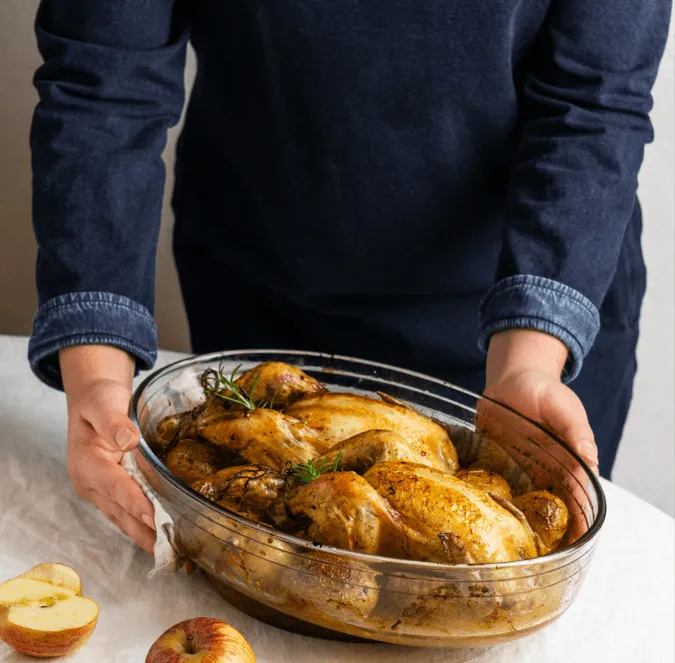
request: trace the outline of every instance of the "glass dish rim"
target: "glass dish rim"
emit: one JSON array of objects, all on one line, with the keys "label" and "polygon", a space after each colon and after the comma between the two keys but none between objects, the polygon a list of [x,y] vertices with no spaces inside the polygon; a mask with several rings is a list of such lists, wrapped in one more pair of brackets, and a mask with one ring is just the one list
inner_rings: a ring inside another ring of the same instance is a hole
[{"label": "glass dish rim", "polygon": [[[191,354],[153,371],[134,389],[129,408],[129,415],[133,423],[140,429],[137,412],[141,396],[146,389],[164,374],[197,362],[206,362],[246,355],[284,354],[317,359],[345,361],[394,371],[440,385],[476,399],[485,399],[511,412],[540,430],[564,448],[582,467],[597,495],[598,511],[587,531],[578,539],[564,548],[542,556],[524,560],[478,564],[446,564],[394,558],[352,551],[325,545],[318,547],[312,542],[280,531],[270,526],[250,520],[208,500],[175,477],[151,449],[141,433],[138,451],[163,478],[188,498],[199,503],[210,512],[223,514],[235,522],[277,539],[284,543],[302,548],[309,552],[324,552],[367,564],[385,564],[396,565],[409,570],[439,571],[478,570],[493,571],[543,565],[565,560],[588,545],[602,528],[606,515],[606,500],[601,483],[582,458],[564,441],[541,425],[500,402],[426,374],[388,364],[343,355],[310,351],[275,349],[241,349],[201,354]],[[475,407],[461,406],[475,413]]]}]

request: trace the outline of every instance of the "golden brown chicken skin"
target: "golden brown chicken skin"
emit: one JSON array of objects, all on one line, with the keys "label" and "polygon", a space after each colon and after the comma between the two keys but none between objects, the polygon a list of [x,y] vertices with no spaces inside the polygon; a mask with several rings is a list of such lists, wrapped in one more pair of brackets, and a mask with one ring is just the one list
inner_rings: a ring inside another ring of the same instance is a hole
[{"label": "golden brown chicken skin", "polygon": [[373,554],[383,554],[382,550],[400,547],[399,542],[403,536],[397,514],[383,498],[360,476],[352,472],[336,472],[323,475],[299,489],[288,502],[289,511],[298,519],[304,518],[311,521],[305,536],[314,541],[344,549]]},{"label": "golden brown chicken skin", "polygon": [[428,467],[399,462],[395,463],[378,463],[363,476],[392,507],[413,521],[423,524],[436,535],[425,542],[427,558],[456,563],[485,563],[513,561],[535,557],[537,552],[534,540],[530,532],[517,518],[488,495],[453,476]]},{"label": "golden brown chicken skin", "polygon": [[[159,453],[163,455],[167,454],[176,444],[180,439],[194,439],[199,437],[198,427],[227,413],[229,408],[228,403],[207,390],[205,394],[205,400],[199,405],[185,412],[172,414],[165,417],[156,425],[156,446]],[[209,383],[202,376],[205,386]]]},{"label": "golden brown chicken skin", "polygon": [[192,483],[191,487],[205,497],[235,512],[260,522],[272,522],[266,513],[270,506],[281,498],[299,482],[295,477],[256,465],[244,465],[225,468],[209,476],[202,477]]},{"label": "golden brown chicken skin", "polygon": [[259,408],[251,411],[228,413],[211,422],[198,427],[199,436],[216,445],[224,447],[232,454],[238,454],[250,463],[281,471],[289,464],[293,465],[306,463],[328,449],[329,444],[323,435],[297,419],[274,410]]},{"label": "golden brown chicken skin", "polygon": [[447,472],[454,473],[458,468],[457,452],[446,430],[434,421],[405,406],[353,394],[327,392],[323,394],[305,396],[285,410],[286,414],[298,418],[322,434],[329,444],[333,445],[363,432],[373,430],[383,430],[394,431],[410,445],[411,449],[428,459],[430,465]]},{"label": "golden brown chicken skin", "polygon": [[[268,409],[282,410],[299,398],[308,394],[325,392],[325,388],[319,382],[296,367],[280,362],[265,362],[244,373],[234,380],[235,384],[243,390],[243,395],[255,404],[263,403]],[[205,399],[203,403],[186,412],[169,415],[161,420],[156,427],[157,446],[161,450],[173,441],[176,436],[193,438],[197,437],[197,429],[230,411],[242,411],[245,407],[232,401],[234,394],[223,386],[219,379],[220,372],[209,368],[201,375],[200,380],[205,393]],[[224,376],[230,378],[232,374]]]},{"label": "golden brown chicken skin", "polygon": [[282,410],[303,396],[309,394],[325,392],[325,388],[315,379],[296,367],[282,362],[265,362],[248,371],[235,381],[257,403],[262,401],[275,409]]},{"label": "golden brown chicken skin", "polygon": [[392,431],[370,430],[358,434],[334,445],[330,449],[315,460],[315,464],[331,467],[337,461],[340,471],[351,471],[362,474],[379,462],[394,461],[410,462],[422,465],[433,466],[434,460],[430,453],[424,456],[413,448],[401,435]]},{"label": "golden brown chicken skin", "polygon": [[436,534],[422,523],[400,513],[362,477],[353,472],[336,472],[325,474],[296,491],[287,504],[290,513],[301,522],[303,518],[310,521],[310,525],[301,535],[314,541],[339,548],[400,559],[416,559],[422,561],[446,561],[442,554],[428,555],[428,541],[435,538]]}]

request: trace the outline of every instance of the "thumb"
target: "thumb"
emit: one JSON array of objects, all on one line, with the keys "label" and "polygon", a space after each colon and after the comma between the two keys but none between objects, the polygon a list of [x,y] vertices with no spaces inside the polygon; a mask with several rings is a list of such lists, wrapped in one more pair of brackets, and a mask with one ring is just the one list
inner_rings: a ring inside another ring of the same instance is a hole
[{"label": "thumb", "polygon": [[130,390],[120,383],[105,383],[98,386],[83,403],[81,413],[83,417],[94,429],[97,434],[108,446],[110,451],[128,451],[137,446],[140,440],[139,431],[128,416],[127,411],[131,395]]},{"label": "thumb", "polygon": [[566,442],[597,472],[598,462],[598,453],[593,434],[584,406],[578,396],[570,389],[561,383],[557,382],[546,382],[541,388],[539,404],[542,423]]}]

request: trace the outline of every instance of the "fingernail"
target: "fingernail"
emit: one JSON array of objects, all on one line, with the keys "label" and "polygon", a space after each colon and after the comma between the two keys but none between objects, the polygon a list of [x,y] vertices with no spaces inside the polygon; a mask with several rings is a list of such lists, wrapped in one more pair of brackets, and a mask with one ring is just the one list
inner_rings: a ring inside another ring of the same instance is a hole
[{"label": "fingernail", "polygon": [[133,444],[135,437],[133,432],[128,428],[121,428],[117,433],[115,437],[115,441],[117,445],[120,450],[125,451]]},{"label": "fingernail", "polygon": [[584,441],[580,443],[580,454],[587,459],[592,459],[596,465],[598,460],[598,455],[597,448],[594,442],[588,441]]},{"label": "fingernail", "polygon": [[155,530],[155,526],[153,518],[147,514],[142,514],[140,518],[143,523],[147,526],[153,530]]},{"label": "fingernail", "polygon": [[581,458],[590,468],[595,474],[599,474],[598,465],[598,460],[591,457],[586,456],[581,453]]},{"label": "fingernail", "polygon": [[598,452],[597,447],[593,441],[582,441],[579,446],[579,453],[582,458],[596,475],[599,475],[598,467],[599,463]]}]

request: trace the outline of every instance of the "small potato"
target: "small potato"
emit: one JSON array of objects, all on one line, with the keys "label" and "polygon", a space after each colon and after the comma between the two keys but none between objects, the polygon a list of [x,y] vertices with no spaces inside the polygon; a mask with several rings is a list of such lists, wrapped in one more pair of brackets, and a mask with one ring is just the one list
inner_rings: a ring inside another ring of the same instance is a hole
[{"label": "small potato", "polygon": [[488,470],[478,469],[471,469],[467,470],[459,470],[455,476],[475,488],[487,493],[493,493],[509,501],[513,501],[513,498],[509,484],[502,476],[494,472]]},{"label": "small potato", "polygon": [[538,490],[523,494],[514,500],[514,505],[523,513],[539,541],[537,542],[540,555],[547,554],[557,548],[565,535],[569,522],[569,512],[567,506],[560,498],[545,490]]},{"label": "small potato", "polygon": [[165,465],[175,476],[190,485],[197,480],[215,473],[218,469],[221,458],[220,452],[218,448],[206,442],[192,439],[183,439],[166,455]]}]

